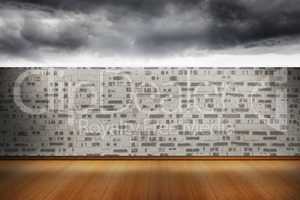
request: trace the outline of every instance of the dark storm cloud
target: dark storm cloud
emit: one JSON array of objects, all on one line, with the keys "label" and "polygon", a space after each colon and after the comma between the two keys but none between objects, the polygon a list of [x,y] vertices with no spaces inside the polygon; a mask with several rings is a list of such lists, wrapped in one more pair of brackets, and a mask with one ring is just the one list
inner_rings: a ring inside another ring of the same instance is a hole
[{"label": "dark storm cloud", "polygon": [[50,31],[50,29],[44,31],[40,29],[38,24],[33,23],[29,26],[27,22],[27,25],[22,28],[18,34],[13,34],[13,31],[7,29],[5,34],[0,29],[0,52],[3,53],[15,55],[20,56],[26,56],[34,51],[38,51],[42,48],[50,48],[54,50],[58,50],[71,51],[75,50],[85,45],[86,40],[77,33],[75,34],[71,30],[61,29],[58,33],[54,33]]},{"label": "dark storm cloud", "polygon": [[[17,55],[28,54],[25,52],[29,52],[27,51],[30,47],[30,46],[27,41],[26,41],[21,37],[19,37],[18,26],[17,28],[15,24],[8,23],[4,21],[0,21],[0,54],[6,54]],[[2,27],[1,25],[2,22]]]},{"label": "dark storm cloud", "polygon": [[2,33],[0,37],[0,53],[4,53],[9,54],[16,55],[25,53],[29,48],[29,45],[21,38],[8,34],[4,34]]},{"label": "dark storm cloud", "polygon": [[215,39],[216,43],[222,43],[231,45],[261,40],[275,37],[288,36],[294,36],[300,34],[300,21],[298,20],[300,16],[300,7],[299,5],[300,1],[290,0],[277,0],[273,1],[261,0],[248,1],[214,0],[209,2],[209,12],[210,12],[214,22],[211,27],[211,40]]},{"label": "dark storm cloud", "polygon": [[165,32],[149,35],[138,41],[144,44],[146,48],[148,44],[151,47],[160,47],[164,48],[169,47],[183,47],[183,48],[195,45],[199,48],[218,49],[233,47],[237,45],[241,45],[250,46],[251,43],[260,44],[257,42],[264,40],[278,38],[279,41],[283,37],[297,37],[300,33],[300,1],[290,0],[276,0],[272,1],[264,0],[208,0],[196,5],[196,9],[200,17],[205,13],[206,13],[205,17],[209,18],[210,24],[204,29],[195,29],[191,31],[185,29],[179,30],[176,32]]},{"label": "dark storm cloud", "polygon": [[13,55],[21,57],[31,56],[37,53],[42,54],[47,51],[54,51],[58,52],[63,51],[74,51],[86,45],[86,30],[84,24],[80,24],[75,20],[61,20],[59,19],[65,15],[56,15],[51,12],[47,12],[43,9],[36,7],[32,10],[20,10],[13,7],[2,7],[0,10],[0,53],[3,54]]},{"label": "dark storm cloud", "polygon": [[139,12],[145,14],[155,15],[159,15],[163,13],[165,6],[169,4],[173,4],[179,6],[185,7],[185,8],[197,6],[206,0],[191,0],[187,1],[183,0],[3,0],[3,2],[14,3],[24,3],[33,4],[41,6],[45,6],[50,7],[54,9],[58,9],[72,11],[83,12],[87,12],[95,10],[101,7],[108,7],[122,8],[127,11],[132,12]]},{"label": "dark storm cloud", "polygon": [[208,0],[192,1],[174,0],[86,0],[5,0],[0,2],[0,50],[1,54],[24,55],[35,51],[45,55],[49,51],[53,52],[68,51],[72,52],[77,51],[95,52],[101,55],[125,55],[129,54],[162,55],[179,54],[188,49],[203,50],[211,50],[230,49],[237,46],[246,47],[259,46],[263,48],[267,44],[266,40],[273,40],[272,45],[281,45],[280,41],[291,40],[300,36],[300,1],[296,0]]},{"label": "dark storm cloud", "polygon": [[82,30],[79,30],[75,27],[71,26],[68,24],[63,23],[58,26],[53,27],[43,27],[43,25],[32,21],[30,21],[25,23],[23,28],[20,33],[20,36],[25,40],[31,43],[32,46],[40,46],[56,48],[60,49],[73,50],[85,45],[86,39],[85,41],[85,36]]}]

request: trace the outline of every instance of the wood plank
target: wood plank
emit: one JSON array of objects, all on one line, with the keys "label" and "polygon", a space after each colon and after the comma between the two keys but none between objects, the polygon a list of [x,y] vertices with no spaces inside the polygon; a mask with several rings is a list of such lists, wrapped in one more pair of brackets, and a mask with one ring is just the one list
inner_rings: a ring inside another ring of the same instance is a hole
[{"label": "wood plank", "polygon": [[294,160],[191,160],[187,161],[183,160],[65,160],[2,160],[0,164],[0,199],[33,200],[43,199],[50,200],[58,200],[99,199],[110,200],[119,199],[138,200],[142,199],[149,200],[180,200],[184,199],[191,200],[205,199],[214,200],[232,199],[251,200],[279,200],[300,199],[300,160]]}]

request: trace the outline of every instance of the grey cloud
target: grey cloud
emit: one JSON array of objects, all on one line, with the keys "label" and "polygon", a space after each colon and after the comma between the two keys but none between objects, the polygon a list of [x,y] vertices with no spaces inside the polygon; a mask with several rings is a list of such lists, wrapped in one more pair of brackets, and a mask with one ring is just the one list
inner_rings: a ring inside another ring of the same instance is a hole
[{"label": "grey cloud", "polygon": [[[62,15],[55,14],[39,10],[19,10],[14,7],[0,9],[0,50],[1,54],[13,55],[21,57],[32,56],[37,53],[41,55],[50,51],[59,53],[62,51],[74,51],[86,45],[87,43],[88,30],[86,30],[85,24],[74,20],[70,20]],[[64,21],[60,19],[64,17]]]},{"label": "grey cloud", "polygon": [[251,42],[274,37],[289,36],[294,36],[300,34],[300,21],[298,20],[300,16],[300,8],[294,0],[285,0],[269,1],[265,0],[257,1],[258,0],[250,1],[242,0],[238,1],[222,0],[213,0],[209,2],[209,11],[214,21],[211,27],[212,38],[215,38],[221,42],[231,45]]},{"label": "grey cloud", "polygon": [[26,41],[22,40],[23,39],[17,36],[13,35],[12,35],[9,33],[1,33],[0,40],[0,53],[3,54],[21,55],[24,53],[25,55],[27,51],[30,47],[30,46]]},{"label": "grey cloud", "polygon": [[[46,55],[50,51],[58,51],[75,52],[80,50],[101,55],[163,55],[179,54],[191,48],[198,50],[220,50],[229,49],[239,46],[243,48],[262,47],[275,45],[280,47],[285,40],[290,41],[300,36],[300,5],[297,0],[235,0],[194,0],[190,1],[176,0],[104,0],[100,1],[92,0],[41,0],[4,0],[0,5],[0,51],[4,54],[20,56],[36,52]],[[9,26],[16,26],[10,29]]]},{"label": "grey cloud", "polygon": [[[166,31],[171,24],[177,22],[170,19],[169,24],[159,32],[153,33],[152,35],[148,34],[144,37],[139,39],[139,43],[145,46],[145,48],[150,47],[160,49],[172,49],[173,46],[176,50],[188,48],[195,45],[199,50],[204,49],[214,49],[214,50],[234,47],[238,45],[248,47],[251,45],[265,46],[265,40],[277,38],[278,41],[271,44],[276,44],[280,43],[281,38],[291,37],[291,38],[300,36],[300,4],[293,0],[277,0],[273,1],[263,0],[239,0],[235,1],[229,0],[209,0],[197,5],[194,10],[196,10],[199,18],[205,17],[210,24],[204,29],[194,29],[183,24],[181,29],[175,31]],[[180,7],[178,14],[187,13],[193,10],[185,10]],[[201,22],[194,18],[194,26],[201,25]]]},{"label": "grey cloud", "polygon": [[[183,1],[161,0],[83,0],[27,0],[3,0],[3,2],[10,3],[24,3],[36,5],[49,7],[54,9],[61,10],[81,12],[90,12],[95,10],[101,7],[112,8],[110,7],[119,8],[124,8],[124,11],[137,12],[148,14],[157,15],[162,13],[166,5],[171,2],[178,4],[184,4]],[[192,0],[193,4],[196,2]]]},{"label": "grey cloud", "polygon": [[26,41],[21,38],[19,34],[19,28],[18,24],[14,23],[10,23],[4,20],[2,20],[0,26],[0,53],[3,54],[13,54],[11,55],[27,54],[29,47],[30,49],[30,44]]},{"label": "grey cloud", "polygon": [[21,37],[36,47],[49,47],[57,49],[75,50],[81,47],[86,45],[86,36],[84,30],[80,29],[77,27],[70,25],[66,23],[61,23],[53,27],[44,24],[37,21],[29,20],[25,22],[25,23],[20,33]]}]

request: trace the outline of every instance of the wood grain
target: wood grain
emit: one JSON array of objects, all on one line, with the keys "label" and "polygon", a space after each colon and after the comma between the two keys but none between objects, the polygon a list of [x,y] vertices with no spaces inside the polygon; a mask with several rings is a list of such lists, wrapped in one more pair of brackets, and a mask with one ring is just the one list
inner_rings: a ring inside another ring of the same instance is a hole
[{"label": "wood grain", "polygon": [[0,200],[37,200],[41,199],[52,200],[71,200],[86,199],[91,200],[95,199],[114,200],[126,199],[131,200],[161,200],[183,200],[210,199],[215,200],[232,199],[251,200],[279,200],[300,199],[300,161],[296,160],[228,160],[224,161],[219,160],[141,160],[45,160],[1,160],[0,165]]}]

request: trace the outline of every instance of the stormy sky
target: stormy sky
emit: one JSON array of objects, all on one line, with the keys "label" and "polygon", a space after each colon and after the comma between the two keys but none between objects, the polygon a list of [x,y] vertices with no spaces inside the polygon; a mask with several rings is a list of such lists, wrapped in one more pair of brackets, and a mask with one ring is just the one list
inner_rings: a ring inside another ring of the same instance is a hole
[{"label": "stormy sky", "polygon": [[100,58],[115,57],[135,57],[158,58],[212,55],[220,54],[233,55],[258,55],[274,53],[284,55],[298,54],[300,37],[300,0],[192,0],[186,1],[180,0],[37,0],[1,0],[0,5],[0,63],[6,60],[40,60],[84,57],[88,59],[94,57]]}]

